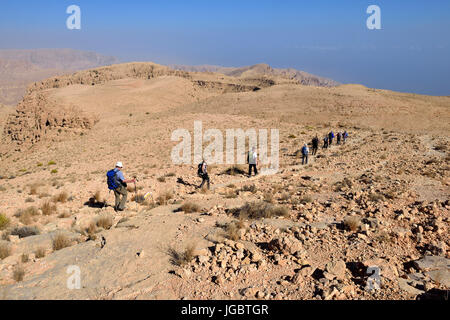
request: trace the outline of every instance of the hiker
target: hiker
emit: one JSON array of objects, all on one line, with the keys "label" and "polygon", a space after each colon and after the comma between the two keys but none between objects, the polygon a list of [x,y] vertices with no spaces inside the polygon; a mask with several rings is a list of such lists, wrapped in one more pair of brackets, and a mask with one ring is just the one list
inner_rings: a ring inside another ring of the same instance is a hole
[{"label": "hiker", "polygon": [[122,162],[117,162],[115,169],[111,170],[107,173],[107,178],[108,188],[114,191],[115,199],[115,204],[114,209],[117,213],[117,211],[124,211],[127,200],[128,191],[127,190],[127,183],[135,183],[136,179],[130,179],[126,180],[122,172],[123,166]]},{"label": "hiker", "polygon": [[198,176],[202,178],[202,182],[200,186],[198,187],[199,189],[203,188],[205,182],[207,182],[207,187],[209,191],[210,187],[210,180],[209,176],[207,172],[207,164],[205,160],[203,159],[201,163],[198,166]]},{"label": "hiker", "polygon": [[325,136],[323,140],[324,142],[323,148],[325,149],[328,148],[328,136]]},{"label": "hiker", "polygon": [[331,146],[333,142],[334,136],[335,138],[333,131],[331,131],[328,136],[328,141],[329,139],[328,143],[330,147],[331,147]]},{"label": "hiker", "polygon": [[255,175],[255,176],[259,174],[258,173],[257,167],[259,163],[258,158],[257,152],[256,151],[256,147],[254,147],[251,149],[253,150],[248,153],[247,162],[249,165],[249,177],[251,177],[252,173],[252,168],[254,169]]},{"label": "hiker", "polygon": [[312,143],[312,155],[316,155],[317,151],[318,151],[319,143],[319,139],[317,135],[313,138]]},{"label": "hiker", "polygon": [[340,145],[342,136],[341,132],[340,131],[337,135],[337,145]]},{"label": "hiker", "polygon": [[343,144],[345,144],[348,137],[348,134],[346,130],[343,134]]},{"label": "hiker", "polygon": [[308,161],[309,149],[306,143],[305,143],[301,150],[302,154],[302,165],[306,164],[305,163],[305,161],[307,165],[308,163]]}]

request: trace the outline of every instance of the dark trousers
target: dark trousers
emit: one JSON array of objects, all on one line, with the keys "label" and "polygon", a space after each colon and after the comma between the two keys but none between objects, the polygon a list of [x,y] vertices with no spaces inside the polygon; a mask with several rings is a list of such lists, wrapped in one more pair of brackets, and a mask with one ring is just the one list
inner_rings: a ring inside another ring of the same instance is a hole
[{"label": "dark trousers", "polygon": [[318,150],[318,146],[313,146],[312,151],[312,155],[316,155],[316,154]]},{"label": "dark trousers", "polygon": [[249,176],[253,175],[252,174],[252,167],[254,170],[256,176],[258,173],[257,167],[256,164],[249,164]]},{"label": "dark trousers", "polygon": [[302,154],[302,165],[307,164],[308,164],[308,154],[304,154],[303,156]]},{"label": "dark trousers", "polygon": [[200,175],[202,179],[202,182],[199,188],[202,188],[204,186],[205,182],[207,182],[207,186],[209,190],[210,188],[210,179],[208,174],[206,173],[201,175]]}]

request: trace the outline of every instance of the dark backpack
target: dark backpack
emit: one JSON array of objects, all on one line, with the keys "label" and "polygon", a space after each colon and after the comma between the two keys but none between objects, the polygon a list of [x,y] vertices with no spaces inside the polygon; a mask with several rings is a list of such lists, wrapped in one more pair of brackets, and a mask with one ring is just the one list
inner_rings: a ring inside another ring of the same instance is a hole
[{"label": "dark backpack", "polygon": [[120,187],[120,183],[118,180],[116,175],[117,175],[116,171],[114,169],[107,172],[107,182],[109,190],[115,190]]},{"label": "dark backpack", "polygon": [[201,176],[204,174],[203,171],[203,162],[199,164],[198,167],[198,175]]}]

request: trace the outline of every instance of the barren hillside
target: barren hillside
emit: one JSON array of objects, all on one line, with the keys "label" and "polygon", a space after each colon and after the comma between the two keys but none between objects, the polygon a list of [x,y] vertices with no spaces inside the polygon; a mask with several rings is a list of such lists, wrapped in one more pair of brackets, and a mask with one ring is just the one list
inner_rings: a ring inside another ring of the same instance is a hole
[{"label": "barren hillside", "polygon": [[[234,74],[181,71],[151,63],[131,63],[93,69],[48,79],[30,86],[25,97],[5,121],[0,152],[0,260],[0,297],[31,299],[182,299],[408,299],[443,298],[449,287],[449,214],[450,204],[449,148],[450,98],[425,96],[370,89],[360,85],[343,85],[329,88],[302,84],[296,79],[273,72],[250,72],[242,70]],[[246,177],[246,166],[210,165],[211,190],[198,190],[197,164],[173,165],[170,155],[176,143],[171,141],[172,131],[185,128],[193,135],[194,121],[202,121],[204,131],[213,128],[225,131],[231,128],[280,129],[280,169],[277,174]],[[114,195],[107,190],[105,174],[118,161],[123,161],[125,177],[138,177],[137,185],[130,185],[127,211],[116,213],[113,209]],[[348,143],[320,150],[302,167],[299,149],[316,135],[321,139],[331,130],[350,133]],[[74,291],[66,288],[67,268],[71,264],[80,267],[82,288]],[[370,265],[381,269],[381,290],[366,290]]]},{"label": "barren hillside", "polygon": [[272,76],[295,80],[304,85],[311,85],[316,86],[331,87],[339,85],[339,83],[333,80],[307,73],[306,72],[293,69],[281,69],[273,68],[266,64],[259,64],[255,65],[238,68],[213,66],[206,65],[200,66],[184,66],[178,65],[170,66],[175,69],[192,72],[211,72],[224,74],[230,76],[245,78],[259,76]]}]

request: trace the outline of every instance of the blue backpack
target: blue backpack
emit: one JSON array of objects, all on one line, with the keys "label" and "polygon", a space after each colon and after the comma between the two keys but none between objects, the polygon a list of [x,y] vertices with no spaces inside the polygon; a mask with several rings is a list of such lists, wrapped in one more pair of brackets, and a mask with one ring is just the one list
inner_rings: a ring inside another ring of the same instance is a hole
[{"label": "blue backpack", "polygon": [[114,169],[107,172],[107,182],[109,190],[115,190],[120,187],[120,184],[116,176],[116,172]]}]

